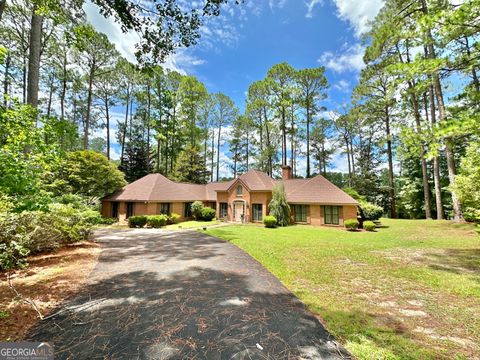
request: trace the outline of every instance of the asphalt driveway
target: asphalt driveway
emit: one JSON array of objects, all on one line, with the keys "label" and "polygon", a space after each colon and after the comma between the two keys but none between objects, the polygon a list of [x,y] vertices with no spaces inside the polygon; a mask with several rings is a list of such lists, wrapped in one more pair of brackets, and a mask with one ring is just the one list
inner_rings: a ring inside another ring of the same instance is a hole
[{"label": "asphalt driveway", "polygon": [[100,230],[95,235],[96,240],[103,244],[104,249],[87,285],[74,299],[55,311],[55,315],[39,323],[30,333],[29,340],[54,342],[56,359],[339,359],[348,358],[348,354],[334,340],[315,317],[272,275],[256,261],[231,243],[194,231],[170,232],[147,229],[126,230]]}]

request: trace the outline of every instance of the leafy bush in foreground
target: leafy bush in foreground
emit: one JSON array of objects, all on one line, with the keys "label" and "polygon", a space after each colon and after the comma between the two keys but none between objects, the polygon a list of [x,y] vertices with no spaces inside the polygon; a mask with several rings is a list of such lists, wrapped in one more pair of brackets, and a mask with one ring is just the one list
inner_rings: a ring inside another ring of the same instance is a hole
[{"label": "leafy bush in foreground", "polygon": [[215,217],[216,216],[216,212],[213,208],[209,207],[205,207],[202,209],[201,216],[202,220],[207,221],[212,221]]},{"label": "leafy bush in foreground", "polygon": [[344,225],[346,229],[350,231],[354,231],[354,230],[358,229],[359,225],[359,224],[358,220],[354,219],[348,219],[344,221]]},{"label": "leafy bush in foreground", "polygon": [[147,225],[150,227],[155,228],[159,228],[165,226],[167,223],[168,218],[166,215],[160,214],[162,215],[153,215],[147,216]]},{"label": "leafy bush in foreground", "polygon": [[63,245],[80,241],[86,239],[94,226],[102,221],[101,215],[98,212],[88,208],[77,209],[70,205],[54,203],[48,207],[48,212],[32,211],[26,211],[19,213],[0,213],[0,269],[4,270],[14,267],[20,266],[24,263],[27,255],[47,251],[53,250]]},{"label": "leafy bush in foreground", "polygon": [[147,223],[147,216],[140,215],[138,216],[130,216],[128,219],[128,226],[131,228],[140,228],[144,227]]},{"label": "leafy bush in foreground", "polygon": [[270,216],[264,216],[263,222],[265,226],[265,227],[270,228],[274,228],[276,226],[277,222],[277,220],[275,216],[268,215]]},{"label": "leafy bush in foreground", "polygon": [[367,231],[374,231],[376,227],[375,223],[371,221],[365,221],[363,224],[363,228]]}]

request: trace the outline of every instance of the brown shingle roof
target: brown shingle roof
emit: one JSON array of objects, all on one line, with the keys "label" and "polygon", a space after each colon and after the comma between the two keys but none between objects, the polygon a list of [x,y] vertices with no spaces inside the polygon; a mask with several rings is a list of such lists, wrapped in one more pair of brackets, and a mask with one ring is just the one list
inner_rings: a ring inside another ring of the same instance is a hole
[{"label": "brown shingle roof", "polygon": [[358,202],[322,176],[319,175],[310,179],[293,179],[284,181],[288,203],[306,203],[329,204],[348,204],[357,205]]},{"label": "brown shingle roof", "polygon": [[[121,190],[103,199],[109,201],[124,201],[181,202],[200,200],[205,201],[217,201],[216,191],[228,191],[239,179],[251,191],[272,191],[274,185],[282,180],[274,180],[266,174],[257,170],[250,170],[236,179],[224,182],[213,182],[205,185],[174,182],[160,174],[150,174],[126,186]],[[355,200],[322,176],[317,176],[310,179],[293,179],[284,181],[287,198],[288,202],[295,203],[345,204],[358,204]]]}]

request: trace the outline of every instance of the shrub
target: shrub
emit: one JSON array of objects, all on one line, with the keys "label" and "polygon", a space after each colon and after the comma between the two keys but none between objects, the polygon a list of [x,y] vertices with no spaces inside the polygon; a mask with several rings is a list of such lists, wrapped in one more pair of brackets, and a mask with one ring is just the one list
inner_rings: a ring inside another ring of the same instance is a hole
[{"label": "shrub", "polygon": [[168,218],[168,222],[172,224],[177,224],[179,221],[181,217],[182,216],[176,213],[171,213],[169,217]]},{"label": "shrub", "polygon": [[383,208],[375,204],[364,201],[360,203],[361,213],[364,220],[378,220],[383,214]]},{"label": "shrub", "polygon": [[269,211],[271,215],[275,217],[277,221],[277,225],[281,226],[285,226],[289,225],[290,208],[287,201],[284,187],[282,183],[274,186],[272,192],[272,199],[269,204]]},{"label": "shrub", "polygon": [[160,214],[162,215],[153,215],[147,216],[147,225],[150,227],[155,228],[159,228],[164,226],[167,224],[168,218],[166,215]]},{"label": "shrub", "polygon": [[264,217],[263,222],[265,226],[265,227],[270,228],[274,228],[276,226],[277,222],[277,220],[275,216],[269,215]]},{"label": "shrub", "polygon": [[354,231],[354,230],[358,229],[359,225],[359,223],[357,219],[348,219],[344,221],[344,225],[346,229],[350,231]]},{"label": "shrub", "polygon": [[466,221],[470,222],[474,222],[480,224],[480,209],[478,209],[471,207],[466,207],[463,212],[464,218]]},{"label": "shrub", "polygon": [[145,226],[147,222],[147,217],[142,215],[138,215],[140,216],[130,216],[128,219],[128,226],[131,228],[141,228]]},{"label": "shrub", "polygon": [[25,259],[27,255],[45,251],[53,250],[65,244],[80,241],[86,239],[95,225],[102,221],[102,217],[98,212],[88,208],[76,209],[70,205],[58,204],[51,204],[48,208],[48,212],[32,211],[26,211],[19,213],[6,213],[0,214],[0,268],[5,269],[13,267],[20,266],[25,263]]},{"label": "shrub", "polygon": [[202,211],[204,207],[203,203],[200,201],[196,201],[191,204],[191,211],[193,216],[196,220],[200,220],[202,217]]},{"label": "shrub", "polygon": [[206,221],[211,221],[215,218],[216,214],[216,212],[213,208],[209,207],[204,207],[202,210],[201,214],[201,218]]},{"label": "shrub", "polygon": [[367,231],[374,231],[376,227],[375,223],[371,221],[365,221],[363,224],[363,228]]}]

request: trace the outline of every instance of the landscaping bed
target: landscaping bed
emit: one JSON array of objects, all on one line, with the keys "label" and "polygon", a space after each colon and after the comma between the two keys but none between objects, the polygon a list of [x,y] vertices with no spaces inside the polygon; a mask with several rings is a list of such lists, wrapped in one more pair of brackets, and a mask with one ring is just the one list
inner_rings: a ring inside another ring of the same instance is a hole
[{"label": "landscaping bed", "polygon": [[[38,309],[43,316],[47,315],[60,304],[73,295],[88,279],[89,275],[96,263],[100,250],[100,246],[92,242],[84,242],[68,245],[50,253],[37,254],[28,258],[28,266],[24,269],[11,271],[11,282],[15,289],[24,297],[33,300]],[[32,306],[21,300],[9,286],[6,272],[0,272],[0,341],[18,341],[23,339],[28,331],[36,322],[40,321],[37,313]]]}]

